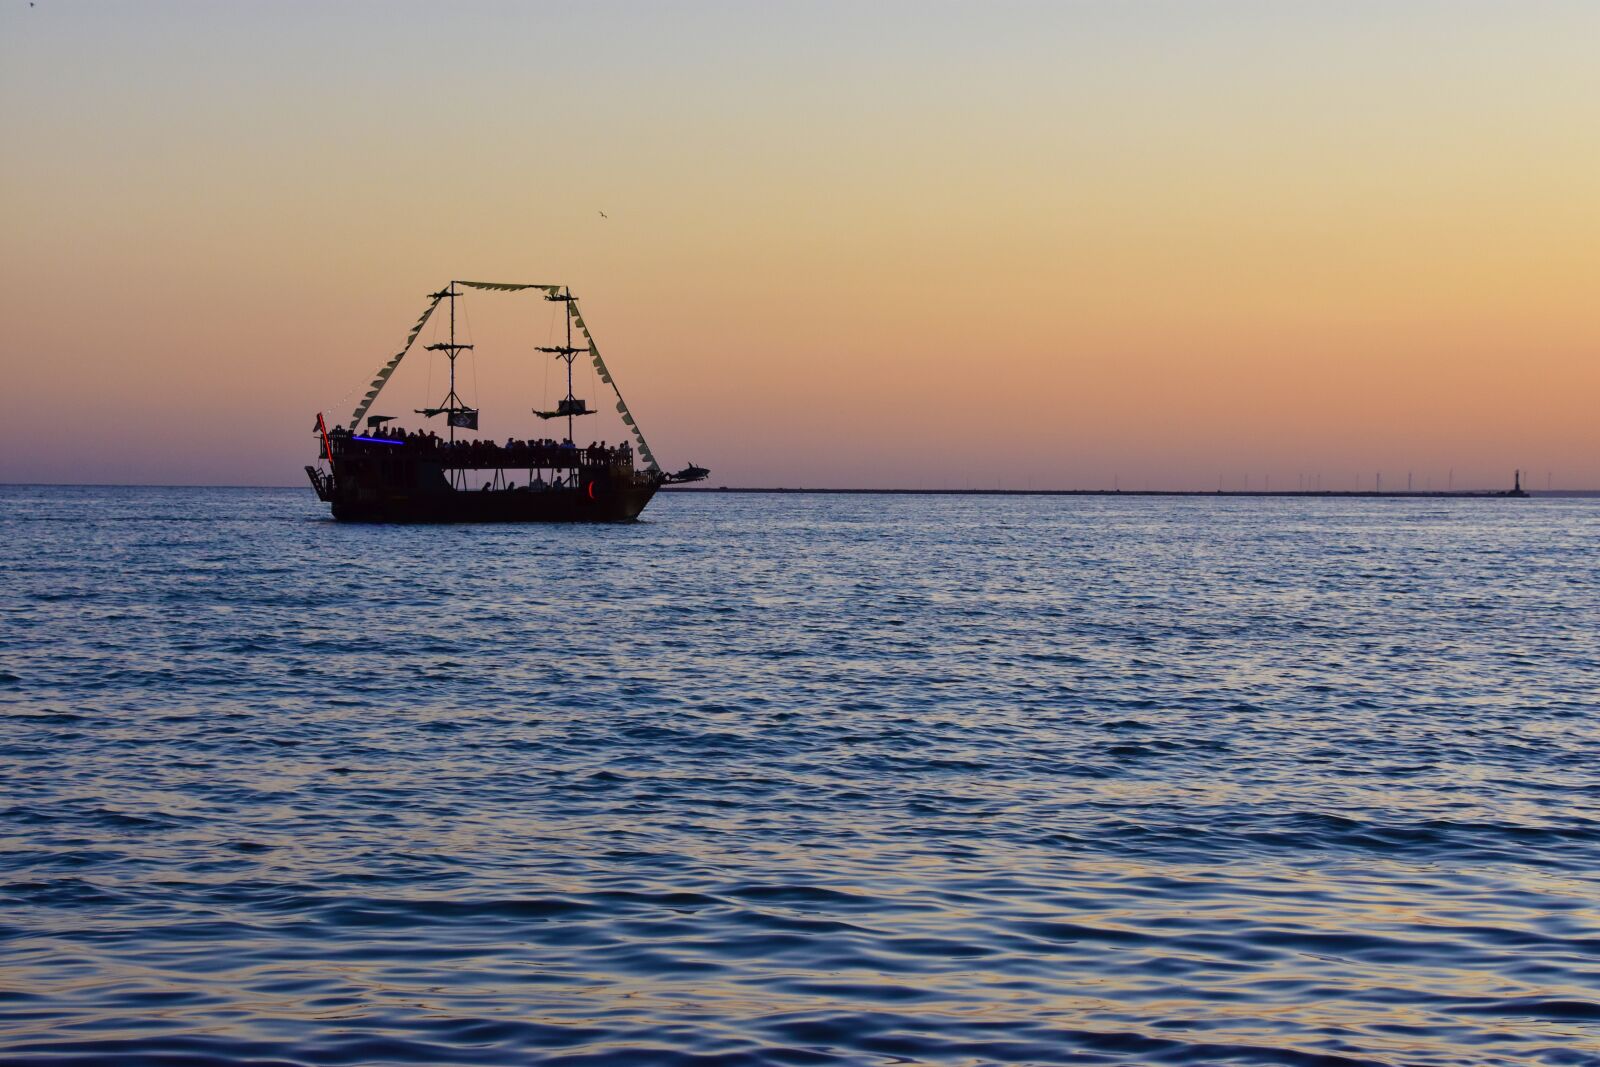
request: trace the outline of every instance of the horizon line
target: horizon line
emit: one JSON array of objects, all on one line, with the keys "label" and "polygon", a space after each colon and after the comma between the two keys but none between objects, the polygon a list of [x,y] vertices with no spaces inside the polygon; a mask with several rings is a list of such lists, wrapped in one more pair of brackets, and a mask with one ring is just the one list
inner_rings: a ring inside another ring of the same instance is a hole
[{"label": "horizon line", "polygon": [[[1365,489],[1333,490],[1158,489],[1082,488],[1041,489],[876,487],[870,488],[755,486],[710,486],[666,485],[659,492],[800,495],[950,495],[973,496],[1095,496],[1321,498],[1506,499],[1517,499],[1508,488],[1427,490],[1387,490]],[[0,488],[24,487],[37,488],[196,489],[237,489],[298,490],[306,487],[293,484],[98,482],[74,483],[15,481],[0,481]],[[1600,497],[1600,488],[1566,488],[1532,489],[1524,487],[1526,497]]]}]

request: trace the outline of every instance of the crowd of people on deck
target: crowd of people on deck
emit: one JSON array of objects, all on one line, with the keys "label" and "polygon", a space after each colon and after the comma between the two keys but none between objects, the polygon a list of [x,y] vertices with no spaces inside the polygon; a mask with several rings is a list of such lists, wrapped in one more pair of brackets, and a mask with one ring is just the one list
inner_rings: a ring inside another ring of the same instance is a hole
[{"label": "crowd of people on deck", "polygon": [[475,439],[450,441],[431,431],[407,431],[400,427],[373,427],[361,437],[398,443],[408,449],[428,453],[446,467],[473,468],[558,468],[608,466],[631,466],[633,448],[626,442],[613,446],[604,441],[592,442],[587,448],[575,446],[571,440],[537,439],[523,440],[508,438],[503,444]]}]

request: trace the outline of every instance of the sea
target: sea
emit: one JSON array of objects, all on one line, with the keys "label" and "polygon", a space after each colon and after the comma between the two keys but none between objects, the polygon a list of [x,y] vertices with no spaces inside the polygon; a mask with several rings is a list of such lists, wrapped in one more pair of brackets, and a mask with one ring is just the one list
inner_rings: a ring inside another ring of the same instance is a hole
[{"label": "sea", "polygon": [[934,1064],[1597,1065],[1600,1046],[1600,501],[661,494],[637,523],[607,527],[335,525],[307,487],[296,490],[0,487],[0,1063],[28,1064],[897,1065]]}]

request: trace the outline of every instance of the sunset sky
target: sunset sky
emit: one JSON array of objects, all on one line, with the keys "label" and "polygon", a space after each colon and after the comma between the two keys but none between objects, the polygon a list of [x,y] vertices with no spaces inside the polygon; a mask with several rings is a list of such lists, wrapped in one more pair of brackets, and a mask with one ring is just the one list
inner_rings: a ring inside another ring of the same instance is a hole
[{"label": "sunset sky", "polygon": [[[1323,487],[1389,486],[1504,485],[1518,466],[1539,486],[1600,487],[1600,10],[1594,2],[762,4],[83,3],[7,0],[0,9],[0,363],[0,481],[301,484],[317,411],[342,421],[437,288],[451,278],[569,284],[662,464],[701,463],[726,485],[1242,488],[1320,475]],[[548,342],[551,305],[525,294],[469,297],[476,392],[488,433],[527,435],[547,370],[526,348]],[[443,380],[419,351],[373,411],[409,413]]]}]

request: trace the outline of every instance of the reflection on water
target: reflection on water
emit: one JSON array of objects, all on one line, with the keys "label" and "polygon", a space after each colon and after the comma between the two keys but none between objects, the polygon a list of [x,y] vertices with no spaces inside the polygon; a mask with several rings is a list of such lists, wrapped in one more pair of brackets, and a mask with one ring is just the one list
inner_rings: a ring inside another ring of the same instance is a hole
[{"label": "reflection on water", "polygon": [[1600,506],[1588,501],[1462,502],[669,496],[641,524],[608,528],[358,528],[323,522],[310,492],[0,488],[0,833],[0,1046],[6,1062],[781,1063],[1600,1064],[1600,696]]}]

